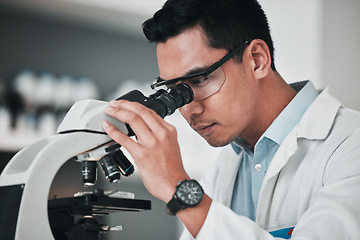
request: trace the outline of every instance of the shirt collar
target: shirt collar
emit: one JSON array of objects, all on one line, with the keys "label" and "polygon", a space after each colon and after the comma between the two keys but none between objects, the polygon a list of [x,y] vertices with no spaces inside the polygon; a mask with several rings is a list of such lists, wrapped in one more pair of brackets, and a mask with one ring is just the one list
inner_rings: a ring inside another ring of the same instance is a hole
[{"label": "shirt collar", "polygon": [[264,136],[270,139],[279,145],[282,143],[285,138],[290,132],[300,121],[302,117],[307,109],[316,98],[319,94],[312,83],[308,80],[307,82],[296,83],[293,89],[297,90],[296,88],[301,86],[300,84],[302,83],[302,87],[301,89],[292,100],[278,116],[273,122],[267,130],[265,131]]},{"label": "shirt collar", "polygon": [[[280,145],[285,138],[295,126],[299,122],[307,108],[308,108],[318,95],[318,92],[310,81],[297,82],[299,83],[290,84],[291,87],[298,92],[292,100],[278,116],[260,138],[258,141],[259,142],[265,137],[273,141],[277,144]],[[246,153],[251,154],[252,152],[251,148],[247,144],[243,138],[237,138],[231,145],[235,152],[239,154],[242,148]]]}]

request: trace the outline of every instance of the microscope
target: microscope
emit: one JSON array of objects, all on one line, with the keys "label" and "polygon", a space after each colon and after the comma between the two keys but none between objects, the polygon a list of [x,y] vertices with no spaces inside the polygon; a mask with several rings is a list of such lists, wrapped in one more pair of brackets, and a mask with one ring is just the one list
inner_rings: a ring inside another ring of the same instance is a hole
[{"label": "microscope", "polygon": [[[134,167],[121,151],[121,146],[115,142],[103,131],[101,124],[105,119],[121,131],[131,136],[135,135],[128,125],[105,114],[104,110],[108,103],[96,100],[83,100],[75,103],[66,115],[57,130],[57,134],[41,140],[30,145],[19,151],[8,163],[0,176],[0,235],[2,240],[26,240],[30,239],[43,240],[59,239],[63,240],[100,239],[100,233],[112,230],[121,230],[121,227],[108,227],[98,222],[96,216],[125,211],[132,211],[137,212],[151,209],[151,202],[147,200],[136,199],[129,193],[118,196],[114,196],[107,191],[99,190],[78,193],[75,197],[48,199],[52,181],[63,164],[69,161],[76,161],[81,164],[82,172],[82,180],[85,187],[92,187],[97,180],[97,167],[101,168],[107,180],[112,183],[119,182],[121,176],[130,176],[134,171]],[[181,83],[169,91],[162,89],[146,98],[139,90],[131,91],[116,100],[123,99],[138,102],[153,110],[162,117],[170,115],[178,108],[193,101],[193,93],[190,87],[183,83]],[[75,223],[75,218],[80,216],[79,220]]]}]

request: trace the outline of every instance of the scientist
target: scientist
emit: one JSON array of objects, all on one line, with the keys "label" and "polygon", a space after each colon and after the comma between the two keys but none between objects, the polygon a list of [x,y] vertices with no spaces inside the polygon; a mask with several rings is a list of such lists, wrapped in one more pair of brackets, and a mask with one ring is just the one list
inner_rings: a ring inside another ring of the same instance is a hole
[{"label": "scientist", "polygon": [[170,87],[184,81],[194,90],[194,101],[179,110],[193,129],[213,147],[228,145],[200,183],[192,179],[184,169],[177,140],[176,129],[150,110],[137,103],[126,101],[112,101],[105,110],[107,114],[129,124],[136,134],[136,141],[116,129],[106,121],[102,126],[112,138],[127,149],[135,161],[144,184],[151,194],[166,203],[168,213],[177,216],[186,227],[182,239],[245,239],[306,239],[340,240],[360,238],[360,114],[340,106],[340,102],[331,96],[328,89],[318,92],[310,81],[288,85],[274,67],[274,49],[266,16],[256,0],[169,0],[154,16],[143,24],[143,30],[148,40],[157,43],[157,58],[160,75],[152,87],[166,86]]}]

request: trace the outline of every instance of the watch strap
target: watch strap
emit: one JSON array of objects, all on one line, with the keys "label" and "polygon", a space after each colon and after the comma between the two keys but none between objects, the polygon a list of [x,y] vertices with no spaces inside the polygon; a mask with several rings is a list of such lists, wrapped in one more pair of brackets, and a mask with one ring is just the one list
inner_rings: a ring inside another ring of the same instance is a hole
[{"label": "watch strap", "polygon": [[172,199],[167,203],[166,212],[170,215],[176,215],[176,213],[180,210],[185,208],[185,206],[181,204],[180,203],[176,197],[175,194]]}]

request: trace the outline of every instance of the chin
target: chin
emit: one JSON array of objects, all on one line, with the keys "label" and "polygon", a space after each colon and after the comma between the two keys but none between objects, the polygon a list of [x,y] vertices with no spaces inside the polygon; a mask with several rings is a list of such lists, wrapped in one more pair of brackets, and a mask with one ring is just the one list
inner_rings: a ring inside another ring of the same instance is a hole
[{"label": "chin", "polygon": [[205,139],[210,146],[215,147],[223,147],[227,145],[233,141],[231,140],[224,140],[224,141],[212,139],[206,139],[205,137]]},{"label": "chin", "polygon": [[210,146],[215,147],[223,147],[229,144],[234,141],[237,137],[237,135],[235,134],[228,136],[224,136],[224,134],[223,134],[221,139],[221,136],[217,136],[217,137],[213,134],[210,135],[205,137],[204,138]]}]

